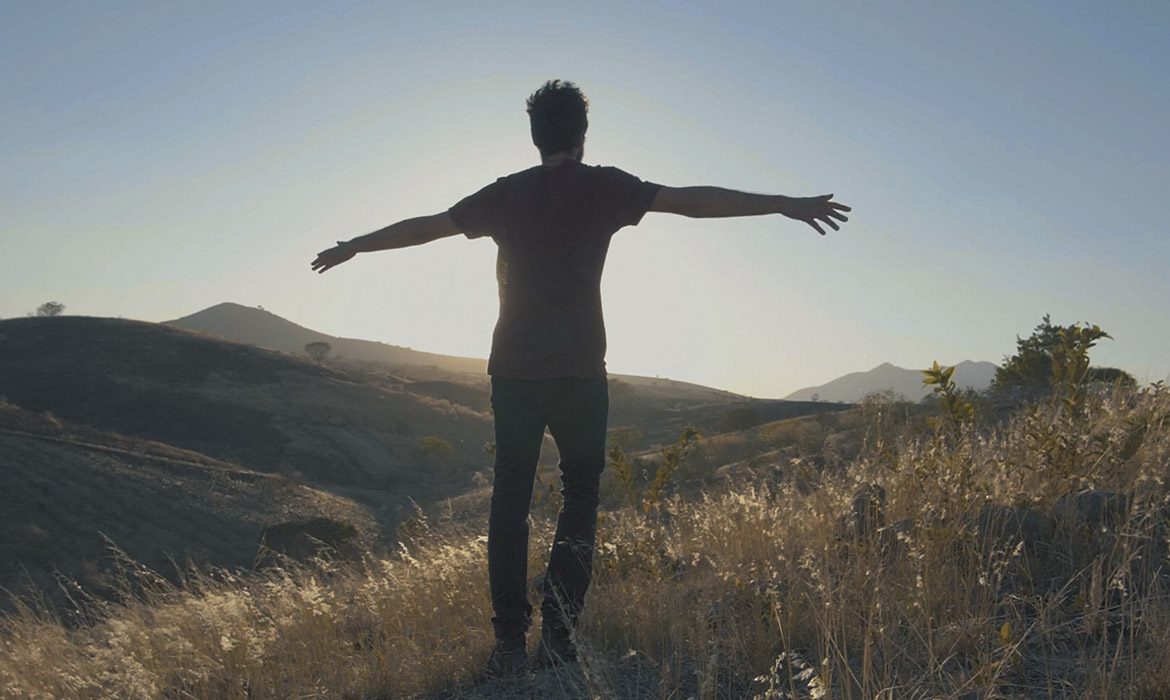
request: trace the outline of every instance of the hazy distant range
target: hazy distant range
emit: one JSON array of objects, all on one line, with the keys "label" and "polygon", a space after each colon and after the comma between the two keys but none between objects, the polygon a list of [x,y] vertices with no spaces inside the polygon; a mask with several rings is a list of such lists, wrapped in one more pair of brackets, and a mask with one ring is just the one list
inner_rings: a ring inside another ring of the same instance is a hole
[{"label": "hazy distant range", "polygon": [[[331,355],[353,360],[431,367],[448,372],[484,374],[487,360],[424,352],[380,342],[331,336],[299,325],[262,309],[231,303],[222,303],[184,317],[164,323],[260,347],[301,355],[305,345],[312,342],[328,342],[332,349]],[[783,398],[790,400],[817,400],[829,402],[857,402],[870,393],[890,390],[916,401],[930,392],[923,385],[920,369],[906,369],[885,363],[869,371],[850,373],[825,384],[801,389]],[[996,369],[994,363],[965,361],[958,364],[954,376],[955,382],[962,387],[984,389],[990,385]],[[711,398],[735,396],[731,393],[691,384],[690,389],[697,393],[711,393]],[[621,375],[622,379],[640,384],[651,380]],[[687,383],[669,382],[675,392]]]},{"label": "hazy distant range", "polygon": [[[783,398],[790,400],[814,400],[844,402],[856,402],[869,394],[889,390],[916,401],[930,393],[930,387],[923,387],[921,370],[901,368],[888,363],[884,363],[868,371],[850,373],[822,385],[803,388]],[[990,362],[963,361],[957,364],[952,380],[960,387],[982,390],[990,386],[998,366]]]}]

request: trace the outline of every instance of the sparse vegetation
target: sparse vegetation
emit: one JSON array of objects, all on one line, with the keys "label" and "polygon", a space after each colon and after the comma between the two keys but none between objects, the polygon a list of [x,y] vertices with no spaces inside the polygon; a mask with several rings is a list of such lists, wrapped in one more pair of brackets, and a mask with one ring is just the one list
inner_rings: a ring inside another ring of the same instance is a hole
[{"label": "sparse vegetation", "polygon": [[736,407],[726,412],[720,426],[723,431],[730,432],[744,430],[758,426],[764,421],[758,411],[750,407]]},{"label": "sparse vegetation", "polygon": [[[1045,382],[1034,402],[989,410],[951,382],[951,369],[936,364],[924,373],[936,396],[916,404],[894,395],[871,395],[854,410],[808,415],[699,439],[697,430],[673,428],[678,439],[634,453],[647,436],[629,425],[611,430],[606,508],[601,512],[594,581],[579,637],[585,672],[579,680],[553,674],[539,697],[854,698],[1156,698],[1170,696],[1170,397],[1166,386],[1094,385],[1087,352],[1105,333],[1094,326],[1071,326],[1052,348]],[[114,551],[116,567],[82,566],[85,587],[68,585],[83,624],[68,624],[32,600],[0,619],[0,696],[101,698],[492,697],[476,680],[491,645],[482,520],[465,521],[418,506],[397,528],[398,550],[390,556],[354,550],[354,529],[332,519],[290,520],[265,536],[289,535],[289,556],[322,555],[306,564],[278,555],[252,574],[193,569],[178,583],[165,581]],[[559,502],[549,464],[542,469],[532,519],[532,571],[541,571]],[[413,441],[420,459],[441,459],[449,440],[431,434]],[[39,547],[52,532],[27,525],[10,533],[26,548]],[[505,695],[526,689],[496,685]]]},{"label": "sparse vegetation", "polygon": [[424,501],[454,494],[454,481],[439,486],[414,466],[417,437],[440,433],[456,447],[447,465],[467,477],[485,465],[480,447],[492,435],[490,417],[448,401],[420,395],[369,378],[347,376],[347,371],[321,372],[289,356],[155,324],[83,317],[61,317],[50,323],[34,319],[0,320],[6,351],[0,358],[0,391],[23,408],[37,412],[50,410],[63,421],[173,445],[227,461],[236,461],[258,471],[300,471],[309,482],[319,485],[345,483],[376,489],[389,483]]},{"label": "sparse vegetation", "polygon": [[[1038,420],[1073,431],[1074,424],[1056,421],[1061,406],[1045,405],[981,432],[970,427],[949,450],[934,442],[901,438],[892,460],[863,457],[809,493],[781,474],[690,499],[669,495],[647,512],[642,503],[602,513],[595,582],[581,635],[590,690],[604,698],[635,667],[655,680],[645,697],[1163,697],[1170,690],[1170,599],[1167,596],[1167,461],[1170,458],[1170,395],[1162,386],[1087,397],[1076,430],[1060,437],[1081,451],[1066,465],[1032,438]],[[399,555],[358,565],[287,566],[258,576],[191,576],[182,587],[140,586],[138,598],[99,608],[92,624],[69,630],[27,607],[0,623],[0,693],[60,697],[423,697],[473,682],[490,646],[482,533],[440,528],[422,518]],[[533,530],[534,559],[544,549],[553,523],[542,518]]]}]

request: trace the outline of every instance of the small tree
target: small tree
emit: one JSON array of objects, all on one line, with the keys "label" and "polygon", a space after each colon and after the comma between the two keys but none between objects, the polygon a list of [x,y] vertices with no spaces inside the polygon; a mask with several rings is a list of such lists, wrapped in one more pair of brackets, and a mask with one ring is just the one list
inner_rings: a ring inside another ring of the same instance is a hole
[{"label": "small tree", "polygon": [[1001,366],[997,369],[993,383],[993,388],[997,393],[1021,394],[1025,396],[1038,395],[1050,389],[1052,373],[1052,351],[1060,342],[1059,333],[1060,327],[1051,324],[1050,317],[1047,313],[1028,338],[1021,339],[1017,335],[1017,351],[1015,355],[1005,358]]},{"label": "small tree", "polygon": [[61,315],[65,309],[65,305],[56,301],[48,301],[38,307],[35,314],[39,317],[53,317]]},{"label": "small tree", "polygon": [[319,366],[331,350],[331,346],[327,343],[322,341],[315,341],[307,344],[304,348],[305,352],[315,361]]}]

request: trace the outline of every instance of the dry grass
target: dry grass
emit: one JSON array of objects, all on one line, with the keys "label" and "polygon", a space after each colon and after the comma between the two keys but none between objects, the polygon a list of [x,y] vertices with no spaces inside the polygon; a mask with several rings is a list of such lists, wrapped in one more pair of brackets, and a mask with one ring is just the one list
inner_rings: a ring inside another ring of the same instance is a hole
[{"label": "dry grass", "polygon": [[[1155,389],[1094,399],[1083,416],[1045,408],[1025,411],[1005,423],[946,440],[927,436],[883,445],[809,488],[776,475],[688,501],[677,497],[650,513],[628,509],[602,513],[594,589],[580,635],[586,666],[584,693],[601,697],[1070,698],[1156,698],[1170,696],[1170,605],[1166,579],[1170,393]],[[0,694],[13,697],[154,698],[420,697],[437,695],[479,697],[473,683],[490,646],[483,537],[471,532],[438,530],[416,522],[399,556],[352,568],[285,569],[254,577],[195,575],[177,589],[136,574],[138,600],[100,609],[93,624],[69,630],[28,608],[0,621]],[[636,659],[653,683],[630,684],[624,659]],[[548,530],[539,512],[533,540],[535,571]],[[857,492],[885,490],[880,516]]]},{"label": "dry grass", "polygon": [[231,575],[193,575],[177,588],[140,572],[129,572],[122,581],[136,592],[136,600],[120,606],[99,605],[99,619],[92,625],[70,630],[28,607],[0,622],[3,655],[0,659],[0,695],[7,697],[82,698],[253,698],[410,696],[469,676],[489,644],[483,623],[488,617],[486,593],[468,582],[477,580],[486,548],[477,539],[435,536],[423,554],[367,563],[361,571],[323,564],[311,570],[291,566],[247,579]]}]

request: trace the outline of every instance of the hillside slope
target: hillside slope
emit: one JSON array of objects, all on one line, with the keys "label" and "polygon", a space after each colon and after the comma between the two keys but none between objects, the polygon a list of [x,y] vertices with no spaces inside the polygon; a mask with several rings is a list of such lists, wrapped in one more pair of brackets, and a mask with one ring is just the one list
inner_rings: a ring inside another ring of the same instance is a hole
[{"label": "hillside slope", "polygon": [[181,318],[164,322],[164,324],[199,332],[264,348],[303,356],[305,345],[314,342],[327,342],[331,347],[331,354],[351,360],[380,362],[395,365],[429,366],[452,372],[471,372],[482,374],[486,371],[486,359],[465,358],[418,351],[407,348],[374,341],[337,337],[306,328],[265,310],[232,303],[222,303]]},{"label": "hillside slope", "polygon": [[[486,360],[430,353],[374,341],[336,337],[304,327],[263,309],[232,303],[222,303],[163,324],[303,357],[305,345],[311,342],[326,342],[331,346],[330,365],[345,366],[360,363],[377,363],[388,366],[397,376],[421,383],[467,384],[482,392],[487,392]],[[636,389],[637,397],[648,401],[687,402],[735,401],[746,398],[732,392],[676,380],[617,374],[610,375]],[[426,389],[418,387],[425,394]]]},{"label": "hillside slope", "polygon": [[157,571],[174,574],[173,560],[181,565],[188,560],[223,567],[251,567],[265,531],[281,533],[313,519],[325,519],[350,532],[353,545],[371,546],[379,529],[365,509],[354,502],[275,475],[262,474],[189,451],[74,426],[52,417],[25,411],[0,402],[0,533],[0,587],[13,591],[30,585],[42,592],[53,592],[54,571],[81,582],[99,593],[111,567],[109,541],[136,560]]},{"label": "hillside slope", "polygon": [[[405,391],[391,382],[376,384],[356,381],[344,372],[315,366],[307,360],[157,324],[101,318],[63,317],[0,320],[0,394],[22,408],[37,412],[48,411],[73,423],[175,445],[266,472],[299,473],[312,482],[385,490],[424,501],[462,488],[471,472],[485,467],[484,444],[492,439],[490,417],[465,407]],[[438,436],[453,446],[450,455],[427,455],[419,453],[420,437]]]},{"label": "hillside slope", "polygon": [[[490,384],[485,361],[420,352],[378,342],[333,337],[304,327],[265,310],[232,303],[222,303],[165,324],[255,346],[283,351],[303,360],[305,345],[310,342],[328,342],[333,350],[325,364],[348,374],[355,381],[388,385],[419,396],[432,398],[483,413],[490,413]],[[798,401],[752,399],[732,392],[668,378],[610,374],[610,423],[614,426],[636,426],[645,436],[647,444],[672,442],[686,425],[698,426],[705,435],[722,431],[730,411],[746,409],[758,413],[762,421],[837,409]]]}]

